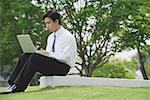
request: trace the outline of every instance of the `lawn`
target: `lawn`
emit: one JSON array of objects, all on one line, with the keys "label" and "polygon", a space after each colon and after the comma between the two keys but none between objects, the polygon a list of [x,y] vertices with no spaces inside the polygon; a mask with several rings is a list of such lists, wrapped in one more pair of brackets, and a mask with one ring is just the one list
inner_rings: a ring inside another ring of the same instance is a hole
[{"label": "lawn", "polygon": [[[150,88],[132,88],[114,87],[94,87],[90,86],[86,87],[81,86],[83,87],[61,87],[49,88],[41,89],[38,87],[28,87],[28,88],[25,93],[20,93],[5,95],[0,95],[0,100],[150,100]],[[0,91],[5,90],[1,86]]]}]

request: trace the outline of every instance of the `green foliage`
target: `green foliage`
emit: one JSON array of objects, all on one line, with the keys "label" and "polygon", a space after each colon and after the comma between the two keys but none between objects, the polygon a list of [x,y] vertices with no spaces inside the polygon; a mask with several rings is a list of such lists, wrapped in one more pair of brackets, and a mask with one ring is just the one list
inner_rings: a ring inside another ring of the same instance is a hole
[{"label": "green foliage", "polygon": [[[68,10],[69,12],[68,16],[67,16],[69,21],[66,23],[70,23],[71,25],[70,30],[74,33],[77,39],[79,57],[80,56],[82,60],[81,66],[82,65],[83,70],[85,70],[86,76],[89,76],[93,73],[91,72],[100,66],[101,66],[107,62],[110,56],[114,55],[117,52],[119,52],[127,48],[127,49],[136,48],[139,44],[144,44],[146,40],[150,39],[149,38],[148,23],[149,22],[147,14],[148,14],[148,10],[145,9],[149,9],[148,5],[146,4],[147,0],[138,0],[140,1],[134,0],[89,0],[89,1],[80,11]],[[88,22],[90,17],[91,18],[96,22],[90,26]],[[138,20],[136,17],[142,16],[142,20]],[[141,29],[141,25],[145,27]]]},{"label": "green foliage", "polygon": [[103,67],[99,68],[94,71],[92,76],[97,77],[103,77],[116,78],[122,78],[126,75],[125,74],[124,68],[119,66],[120,65],[110,64],[105,64]]},{"label": "green foliage", "polygon": [[92,75],[94,77],[101,77],[116,78],[124,78],[131,79],[135,78],[135,73],[137,65],[138,64],[134,61],[128,61],[124,60],[124,61],[117,60],[113,60],[111,61],[110,61],[103,66],[95,70]]},{"label": "green foliage", "polygon": [[[134,8],[131,6],[132,4],[135,6],[133,2],[127,2],[123,0],[118,1],[116,0],[111,0],[113,1],[107,0],[99,0],[101,1],[95,0],[91,0],[79,11],[68,10],[73,13],[68,13],[68,20],[70,20],[66,22],[71,24],[71,27],[68,28],[75,34],[77,40],[78,50],[79,55],[82,60],[81,65],[86,74],[86,76],[91,76],[93,70],[94,70],[100,66],[101,66],[107,62],[109,58],[117,52],[120,52],[123,48],[121,47],[120,40],[122,40],[118,38],[118,33],[120,29],[120,22],[125,20],[131,13],[131,9],[128,7]],[[92,24],[88,22],[95,22]]]},{"label": "green foliage", "polygon": [[150,57],[150,45],[145,45],[144,48],[145,51],[143,52],[146,52],[148,57]]},{"label": "green foliage", "polygon": [[[44,48],[46,43],[46,38],[48,34],[42,34],[46,32],[45,31],[44,26],[42,22],[43,11],[47,11],[48,9],[52,9],[57,10],[61,12],[63,21],[63,25],[73,33],[76,38],[77,42],[78,49],[78,53],[82,61],[79,63],[82,67],[81,71],[85,71],[87,76],[91,76],[92,72],[97,68],[101,66],[107,62],[109,58],[117,52],[119,52],[125,48],[134,48],[138,45],[145,45],[145,41],[149,39],[149,9],[148,0],[89,0],[85,0],[85,5],[82,6],[82,2],[77,2],[77,0],[34,0],[37,4],[32,4],[30,0],[24,0],[26,1],[18,0],[1,0],[0,3],[0,67],[11,66],[9,69],[13,67],[16,62],[16,58],[17,58],[21,51],[20,47],[16,38],[16,34],[30,34],[37,48]],[[76,3],[80,8],[74,8]]]},{"label": "green foliage", "polygon": [[149,2],[146,1],[148,0],[142,0],[138,1],[134,6],[133,4],[131,9],[130,7],[130,11],[132,11],[132,13],[128,15],[128,18],[122,22],[122,29],[124,29],[124,31],[121,35],[122,39],[122,45],[126,46],[128,48],[137,48],[137,47],[141,49],[143,49],[144,45],[146,45],[146,40],[149,40],[150,38],[150,31],[149,27],[150,29],[150,23],[149,25],[150,19],[150,15],[149,8],[150,10]]},{"label": "green foliage", "polygon": [[18,0],[1,0],[0,3],[0,65],[1,71],[5,72],[4,71],[4,68],[8,70],[6,71],[9,72],[15,65],[17,60],[15,59],[18,58],[20,53],[22,52],[17,39],[16,36],[18,34],[30,34],[37,48],[41,47],[45,47],[46,42],[45,37],[48,35],[43,35],[44,31],[44,26],[42,23],[42,19],[43,13],[41,9],[40,8],[33,5],[30,0],[24,0],[26,1]]}]

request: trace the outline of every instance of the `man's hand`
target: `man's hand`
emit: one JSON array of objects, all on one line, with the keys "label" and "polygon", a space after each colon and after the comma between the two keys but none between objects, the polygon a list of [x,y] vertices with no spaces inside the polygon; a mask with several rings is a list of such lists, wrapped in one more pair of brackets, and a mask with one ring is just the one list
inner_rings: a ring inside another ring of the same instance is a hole
[{"label": "man's hand", "polygon": [[49,52],[48,52],[44,50],[37,50],[36,53],[46,56],[49,56]]}]

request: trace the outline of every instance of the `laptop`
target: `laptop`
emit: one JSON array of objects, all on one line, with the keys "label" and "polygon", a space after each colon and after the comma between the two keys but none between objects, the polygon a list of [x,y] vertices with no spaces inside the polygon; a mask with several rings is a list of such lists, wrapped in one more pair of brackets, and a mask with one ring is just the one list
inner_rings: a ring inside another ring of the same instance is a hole
[{"label": "laptop", "polygon": [[17,35],[17,38],[22,49],[24,53],[33,53],[37,50],[36,49],[34,45],[32,40],[31,39],[29,34],[25,34],[27,35]]}]

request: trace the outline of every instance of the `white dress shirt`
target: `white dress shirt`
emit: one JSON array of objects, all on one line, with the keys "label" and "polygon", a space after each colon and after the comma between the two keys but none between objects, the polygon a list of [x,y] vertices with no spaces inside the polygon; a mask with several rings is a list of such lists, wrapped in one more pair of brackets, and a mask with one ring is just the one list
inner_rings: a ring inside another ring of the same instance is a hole
[{"label": "white dress shirt", "polygon": [[[71,67],[73,67],[76,61],[77,52],[77,48],[76,41],[73,35],[67,30],[62,26],[61,27],[58,31],[55,32],[55,33],[54,32],[48,36],[47,42],[46,51],[49,52],[49,57],[55,58],[56,59],[61,62],[65,63]],[[55,52],[52,52],[52,47],[54,39],[54,33],[55,35],[56,35],[55,46]]]}]

